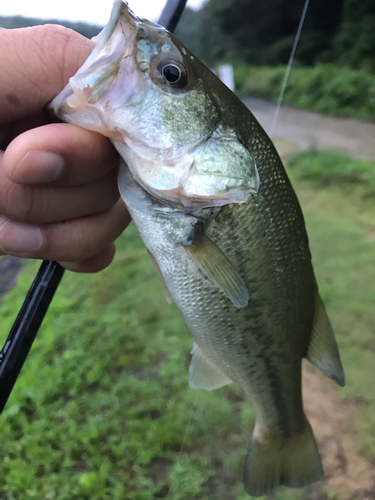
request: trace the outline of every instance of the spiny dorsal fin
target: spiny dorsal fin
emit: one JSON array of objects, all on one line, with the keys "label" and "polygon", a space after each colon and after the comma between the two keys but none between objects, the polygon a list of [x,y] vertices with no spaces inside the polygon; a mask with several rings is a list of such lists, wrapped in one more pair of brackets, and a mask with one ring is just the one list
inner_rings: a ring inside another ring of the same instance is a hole
[{"label": "spiny dorsal fin", "polygon": [[189,372],[190,370],[189,384],[191,388],[196,388],[208,390],[213,390],[219,388],[232,382],[217,366],[208,359],[195,342],[192,351],[193,356],[191,362]]},{"label": "spiny dorsal fin", "polygon": [[315,301],[315,310],[313,326],[313,330],[306,358],[311,363],[340,386],[345,386],[345,377],[337,345],[332,328],[323,303],[317,290]]},{"label": "spiny dorsal fin", "polygon": [[185,249],[199,269],[214,283],[218,286],[233,303],[237,307],[243,307],[247,305],[249,297],[248,291],[242,279],[232,264],[220,249],[206,235],[202,233],[199,237],[196,243],[190,246],[185,246]]}]

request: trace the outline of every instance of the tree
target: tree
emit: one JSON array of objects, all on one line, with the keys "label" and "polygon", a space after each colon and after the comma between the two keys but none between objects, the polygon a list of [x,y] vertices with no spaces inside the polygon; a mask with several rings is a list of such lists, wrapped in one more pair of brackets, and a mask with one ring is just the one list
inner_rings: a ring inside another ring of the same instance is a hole
[{"label": "tree", "polygon": [[337,35],[334,39],[332,49],[330,53],[331,59],[337,60],[343,64],[348,64],[355,67],[366,66],[375,71],[375,0],[345,0],[342,23]]},{"label": "tree", "polygon": [[67,27],[76,31],[80,33],[88,38],[91,38],[96,35],[101,31],[102,27],[96,25],[80,22],[76,22],[64,21],[53,19],[27,18],[20,16],[13,16],[5,17],[0,16],[0,27],[11,29],[32,26],[48,24],[59,24]]},{"label": "tree", "polygon": [[186,7],[176,31],[176,35],[195,55],[209,66],[213,66],[217,63],[223,61],[235,52],[234,40],[220,29],[219,24],[213,19],[212,12],[212,4],[206,4],[199,12]]},{"label": "tree", "polygon": [[[286,63],[289,57],[304,5],[304,0],[241,0],[210,0],[209,4],[213,4],[213,12],[220,29],[234,40],[237,48],[247,62],[254,64],[273,64]],[[309,6],[298,50],[296,56],[302,64],[312,64],[321,52],[328,49],[339,25],[344,0],[314,0]]]},{"label": "tree", "polygon": [[[197,12],[186,9],[177,33],[196,55],[212,65],[222,60],[243,60],[251,64],[285,64],[288,60],[303,9],[304,0],[209,0],[201,10]],[[325,52],[331,48],[331,42],[337,31],[341,20],[344,0],[315,0],[310,3],[296,57],[303,64],[312,64]]]}]

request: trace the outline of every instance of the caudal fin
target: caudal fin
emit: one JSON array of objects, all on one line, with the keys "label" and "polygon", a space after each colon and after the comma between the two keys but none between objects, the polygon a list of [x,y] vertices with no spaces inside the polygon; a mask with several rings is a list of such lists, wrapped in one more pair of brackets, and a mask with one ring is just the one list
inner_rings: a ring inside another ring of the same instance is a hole
[{"label": "caudal fin", "polygon": [[287,486],[293,488],[303,487],[319,480],[323,476],[323,472],[320,455],[310,426],[306,419],[306,429],[300,434],[287,439],[279,439],[272,437],[256,426],[254,433],[249,444],[244,470],[244,486],[247,493],[252,496],[260,496],[271,492],[279,486]]}]

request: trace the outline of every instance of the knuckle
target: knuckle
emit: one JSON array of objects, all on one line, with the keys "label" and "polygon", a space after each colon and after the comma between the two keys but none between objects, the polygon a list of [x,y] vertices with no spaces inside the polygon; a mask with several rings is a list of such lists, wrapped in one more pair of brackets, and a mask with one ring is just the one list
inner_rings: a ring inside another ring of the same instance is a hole
[{"label": "knuckle", "polygon": [[84,224],[80,224],[76,231],[75,240],[75,250],[74,255],[72,261],[76,262],[80,262],[84,260],[92,255],[92,242],[89,233],[85,229]]},{"label": "knuckle", "polygon": [[[69,44],[72,38],[72,31],[65,27],[58,25],[48,24],[40,27],[41,33],[39,40],[39,44],[40,62],[43,68],[44,73],[49,80],[54,79],[48,83],[53,84],[62,88],[66,84],[65,73],[65,69]],[[53,57],[46,59],[42,55],[51,50],[51,46],[54,48]]]},{"label": "knuckle", "polygon": [[5,205],[5,214],[14,220],[28,223],[39,222],[41,211],[40,197],[36,196],[35,189],[28,186],[19,185],[12,183],[8,183],[4,189],[3,194]]},{"label": "knuckle", "polygon": [[50,211],[51,205],[53,201],[53,193],[43,188],[28,185],[18,184],[11,181],[0,171],[0,213],[18,222],[31,223],[42,223],[46,222],[45,217]]},{"label": "knuckle", "polygon": [[[36,35],[33,39],[36,47],[36,52],[39,58],[39,63],[48,84],[53,85],[54,88],[63,88],[68,81],[70,76],[75,73],[90,51],[88,44],[90,42],[81,35],[70,29],[60,25],[47,24],[45,25],[36,27]],[[50,57],[45,57],[46,53]]]},{"label": "knuckle", "polygon": [[93,251],[91,238],[83,222],[78,220],[74,222],[62,222],[51,227],[52,231],[46,231],[46,249],[48,254],[52,256],[54,260],[59,260],[72,263],[79,263],[92,255]]},{"label": "knuckle", "polygon": [[73,31],[70,29],[61,25],[53,24],[45,24],[37,27],[40,33],[40,37],[37,38],[40,39],[42,46],[41,48],[50,47],[51,42],[55,43],[54,48],[58,48],[59,44],[65,46],[70,42]]}]

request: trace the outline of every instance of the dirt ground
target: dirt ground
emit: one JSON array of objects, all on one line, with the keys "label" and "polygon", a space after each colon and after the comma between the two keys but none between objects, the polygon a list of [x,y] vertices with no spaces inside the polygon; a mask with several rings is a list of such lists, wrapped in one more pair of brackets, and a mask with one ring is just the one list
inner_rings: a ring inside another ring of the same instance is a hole
[{"label": "dirt ground", "polygon": [[348,429],[347,421],[354,417],[356,409],[356,401],[351,406],[339,400],[335,386],[315,369],[306,362],[304,368],[304,385],[303,390],[306,413],[314,431],[322,456],[327,484],[344,500],[375,500],[375,470],[374,465],[363,457]]}]

